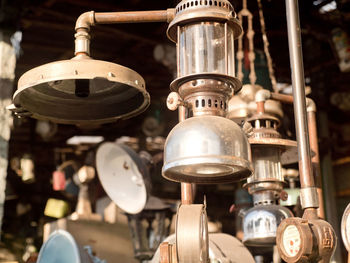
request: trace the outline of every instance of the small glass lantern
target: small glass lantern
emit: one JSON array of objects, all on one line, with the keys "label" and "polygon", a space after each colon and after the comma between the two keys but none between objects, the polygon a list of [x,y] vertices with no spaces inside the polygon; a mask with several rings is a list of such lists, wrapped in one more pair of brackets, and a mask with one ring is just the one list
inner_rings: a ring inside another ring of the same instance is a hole
[{"label": "small glass lantern", "polygon": [[174,213],[169,206],[165,204],[159,199],[155,197],[151,196],[146,205],[145,209],[141,213],[135,214],[130,214],[126,213],[128,219],[128,223],[131,234],[134,251],[134,257],[141,262],[148,262],[148,260],[151,260],[155,252],[160,244],[170,233],[170,229],[172,218]]},{"label": "small glass lantern", "polygon": [[220,81],[229,86],[236,92],[241,88],[240,82],[235,78],[234,39],[241,35],[242,29],[232,6],[229,1],[225,0],[211,1],[213,0],[183,0],[177,5],[175,18],[170,24],[167,33],[169,38],[177,44],[177,78],[171,85],[172,90],[177,91],[185,83],[189,81],[201,79],[210,79]]}]

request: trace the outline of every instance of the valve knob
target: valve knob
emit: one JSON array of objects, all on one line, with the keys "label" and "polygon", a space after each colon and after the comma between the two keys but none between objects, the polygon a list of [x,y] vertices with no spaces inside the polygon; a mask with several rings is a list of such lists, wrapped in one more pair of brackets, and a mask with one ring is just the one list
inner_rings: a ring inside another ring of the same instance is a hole
[{"label": "valve knob", "polygon": [[281,191],[280,195],[280,199],[283,201],[287,201],[288,199],[288,193],[287,192],[283,190],[284,191]]},{"label": "valve knob", "polygon": [[169,110],[174,111],[182,104],[183,104],[182,100],[177,92],[172,92],[168,95],[167,102],[167,106]]}]

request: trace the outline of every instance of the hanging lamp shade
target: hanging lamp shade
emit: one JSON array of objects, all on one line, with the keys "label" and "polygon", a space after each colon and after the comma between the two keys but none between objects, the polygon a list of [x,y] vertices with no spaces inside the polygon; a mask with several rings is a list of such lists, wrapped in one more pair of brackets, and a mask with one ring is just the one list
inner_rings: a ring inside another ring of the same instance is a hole
[{"label": "hanging lamp shade", "polygon": [[170,180],[180,182],[184,182],[204,184],[221,183],[232,182],[242,180],[250,176],[252,172],[252,166],[250,160],[250,147],[247,137],[241,128],[234,122],[222,117],[216,116],[200,116],[190,118],[176,125],[168,136],[165,144],[164,157],[163,176]]},{"label": "hanging lamp shade", "polygon": [[148,106],[150,102],[150,98],[145,88],[145,83],[142,77],[137,73],[130,69],[114,63],[92,59],[87,56],[81,57],[76,57],[73,59],[54,62],[43,65],[30,70],[22,75],[18,82],[18,87],[13,98],[13,104],[10,109],[20,116],[30,116],[34,118],[52,121],[57,123],[82,125],[87,124],[99,124],[111,122],[121,119],[129,118],[143,112]]}]

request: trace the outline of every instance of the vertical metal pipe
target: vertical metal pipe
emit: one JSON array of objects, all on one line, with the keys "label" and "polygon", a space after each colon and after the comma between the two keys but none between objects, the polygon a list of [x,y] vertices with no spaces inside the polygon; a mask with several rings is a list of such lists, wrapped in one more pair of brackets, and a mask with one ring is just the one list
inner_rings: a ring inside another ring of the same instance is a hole
[{"label": "vertical metal pipe", "polygon": [[313,110],[308,110],[307,112],[308,120],[309,134],[310,144],[310,148],[314,155],[311,160],[312,160],[312,166],[313,174],[315,179],[319,202],[318,216],[323,219],[325,219],[324,203],[323,199],[322,180],[322,176],[320,166],[319,151],[318,142],[317,127],[316,116],[316,112]]},{"label": "vertical metal pipe", "polygon": [[294,109],[296,130],[296,134],[298,145],[299,163],[300,179],[301,187],[305,189],[309,189],[312,191],[306,191],[305,195],[301,195],[302,200],[303,208],[318,208],[317,199],[313,201],[311,196],[315,184],[312,172],[310,148],[307,123],[306,106],[305,92],[304,75],[302,49],[301,38],[301,34],[297,0],[286,0],[286,7],[288,31],[288,37],[291,69],[292,73],[293,94],[294,100]]},{"label": "vertical metal pipe", "polygon": [[[181,200],[182,204],[193,204],[193,188],[192,184],[188,183],[181,183]],[[186,119],[186,107],[181,105],[178,108],[178,117],[180,123]]]},{"label": "vertical metal pipe", "polygon": [[229,60],[228,51],[228,32],[227,27],[228,29],[227,23],[225,23],[224,30],[224,36],[225,40],[224,38],[225,43],[224,47],[225,53],[225,71],[226,75],[230,75],[228,71],[228,58]]},{"label": "vertical metal pipe", "polygon": [[265,113],[265,101],[258,101],[257,103],[256,101],[257,107],[257,111],[258,115],[260,113]]}]

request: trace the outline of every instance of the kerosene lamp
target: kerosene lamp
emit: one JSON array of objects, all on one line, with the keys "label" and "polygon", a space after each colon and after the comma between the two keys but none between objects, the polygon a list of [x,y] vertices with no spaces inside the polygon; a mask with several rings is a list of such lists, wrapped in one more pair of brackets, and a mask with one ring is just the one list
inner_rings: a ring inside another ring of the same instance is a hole
[{"label": "kerosene lamp", "polygon": [[241,82],[235,77],[234,54],[234,39],[241,35],[242,29],[230,2],[225,0],[215,1],[201,1],[188,0],[178,3],[174,20],[170,23],[167,34],[172,41],[176,42],[177,50],[177,78],[170,85],[172,91],[177,92],[169,95],[168,106],[174,110],[180,105],[185,107],[187,112],[185,119],[175,126],[168,136],[165,147],[164,158],[163,177],[179,182],[196,183],[202,184],[231,182],[245,179],[251,174],[252,168],[249,160],[250,156],[250,148],[244,132],[238,125],[224,117],[227,109],[228,101],[233,94],[241,89]]},{"label": "kerosene lamp", "polygon": [[[250,149],[247,137],[239,125],[232,121],[225,118],[227,110],[228,101],[232,95],[241,89],[241,82],[235,77],[234,40],[241,34],[242,29],[231,4],[226,0],[215,1],[207,0],[184,0],[177,5],[174,20],[170,23],[167,33],[169,38],[176,43],[177,51],[177,78],[171,83],[170,87],[173,92],[168,96],[167,105],[170,110],[179,109],[179,122],[168,135],[164,150],[164,165],[162,171],[164,178],[182,183],[182,205],[178,208],[176,230],[176,257],[179,262],[207,262],[209,257],[207,221],[205,209],[205,204],[192,204],[191,184],[212,184],[233,182],[245,179],[252,174],[252,168],[250,160]],[[167,251],[172,250],[165,246]],[[169,257],[169,253],[164,253]]]},{"label": "kerosene lamp", "polygon": [[252,176],[247,179],[247,183],[244,186],[253,196],[254,207],[245,212],[243,223],[243,230],[244,234],[243,243],[249,246],[273,246],[276,242],[276,233],[279,223],[284,219],[293,215],[287,208],[277,205],[277,202],[280,197],[283,190],[284,180],[282,172],[282,164],[287,164],[297,162],[296,142],[287,139],[283,139],[277,129],[279,124],[279,120],[269,114],[265,113],[263,105],[258,106],[257,114],[247,120],[252,126],[252,131],[249,137],[252,151],[252,160],[254,168],[254,172]]}]

